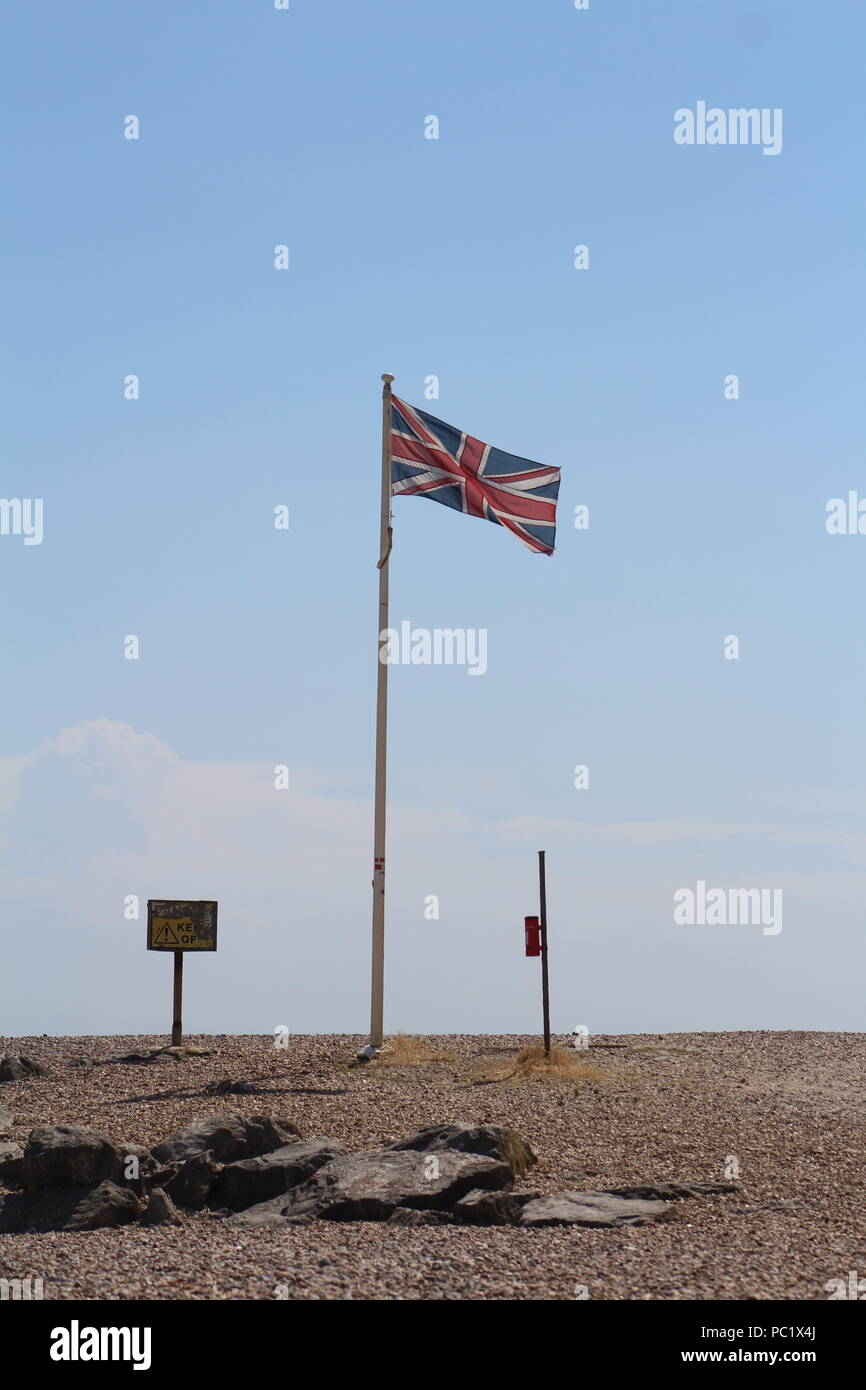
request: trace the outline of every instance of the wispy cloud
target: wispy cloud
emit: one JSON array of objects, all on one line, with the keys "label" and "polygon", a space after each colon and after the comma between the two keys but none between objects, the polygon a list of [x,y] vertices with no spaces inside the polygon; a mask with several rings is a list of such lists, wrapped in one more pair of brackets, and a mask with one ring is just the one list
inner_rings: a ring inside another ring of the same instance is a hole
[{"label": "wispy cloud", "polygon": [[[809,826],[679,820],[600,822],[534,817],[477,822],[456,806],[417,807],[395,801],[389,806],[387,996],[391,1026],[433,1031],[533,1028],[537,991],[522,949],[522,917],[536,909],[536,849],[547,848],[554,947],[553,998],[563,1029],[582,1021],[598,1031],[701,1027],[842,1026],[860,1006],[847,958],[859,936],[862,849],[859,835]],[[191,974],[197,1029],[267,1031],[289,1019],[296,1030],[361,1031],[367,1010],[372,826],[370,795],[347,796],[336,779],[292,771],[288,791],[277,790],[267,763],[186,762],[156,736],[103,718],[63,730],[26,756],[0,764],[5,872],[2,879],[6,1013],[19,1031],[151,1031],[165,1008],[165,964],[144,952],[143,915],[147,897],[214,897],[220,901],[221,943],[217,961],[198,962]],[[785,926],[772,955],[758,954],[750,935],[675,926],[672,892],[697,876],[720,884],[785,888]],[[140,917],[127,919],[123,906],[131,896],[139,899]],[[810,845],[809,874],[802,872],[801,846]]]}]

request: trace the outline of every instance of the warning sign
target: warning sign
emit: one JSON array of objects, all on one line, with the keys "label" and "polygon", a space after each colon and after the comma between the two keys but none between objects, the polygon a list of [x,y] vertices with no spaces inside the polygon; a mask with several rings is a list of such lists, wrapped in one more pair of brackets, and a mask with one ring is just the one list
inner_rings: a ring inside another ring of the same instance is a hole
[{"label": "warning sign", "polygon": [[148,900],[147,949],[152,950],[186,950],[215,951],[217,947],[217,901],[194,901]]}]

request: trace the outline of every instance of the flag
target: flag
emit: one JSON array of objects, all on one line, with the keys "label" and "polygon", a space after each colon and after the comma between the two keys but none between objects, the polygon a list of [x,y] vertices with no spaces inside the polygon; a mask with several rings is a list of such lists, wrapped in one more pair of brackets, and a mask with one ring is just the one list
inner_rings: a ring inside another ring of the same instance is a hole
[{"label": "flag", "polygon": [[471,436],[392,396],[391,441],[392,495],[422,495],[473,516],[481,517],[512,530],[531,551],[552,555],[555,539],[555,513],[560,481],[560,470],[506,453]]}]

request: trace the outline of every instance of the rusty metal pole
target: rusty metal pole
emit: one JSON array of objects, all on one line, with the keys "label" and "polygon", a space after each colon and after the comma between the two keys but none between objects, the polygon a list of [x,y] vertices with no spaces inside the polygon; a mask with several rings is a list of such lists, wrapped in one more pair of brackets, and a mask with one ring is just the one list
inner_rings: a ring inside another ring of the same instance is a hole
[{"label": "rusty metal pole", "polygon": [[182,1042],[182,991],[184,950],[174,950],[173,999],[173,1017],[171,1037],[172,1046],[179,1046]]},{"label": "rusty metal pole", "polygon": [[391,457],[391,390],[392,374],[386,372],[382,377],[382,442],[379,557],[379,585],[377,647],[378,668],[377,685],[375,763],[372,940],[370,1048],[381,1048],[384,1038],[385,867],[386,819],[387,680],[388,674],[387,661],[382,660],[382,640],[388,629],[389,597],[389,560],[392,544],[391,511],[392,466]]},{"label": "rusty metal pole", "polygon": [[549,1056],[550,1052],[549,984],[548,975],[548,954],[547,929],[545,851],[538,851],[539,866],[540,914],[542,956],[543,1025],[544,1029],[544,1048],[545,1056]]}]

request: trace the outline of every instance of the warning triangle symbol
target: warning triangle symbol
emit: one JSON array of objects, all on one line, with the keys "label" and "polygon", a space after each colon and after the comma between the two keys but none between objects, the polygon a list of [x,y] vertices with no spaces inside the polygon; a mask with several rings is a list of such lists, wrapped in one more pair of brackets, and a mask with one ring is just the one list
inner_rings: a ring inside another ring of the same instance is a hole
[{"label": "warning triangle symbol", "polygon": [[170,924],[166,923],[156,937],[157,942],[172,943],[177,943],[177,937],[173,929]]}]

